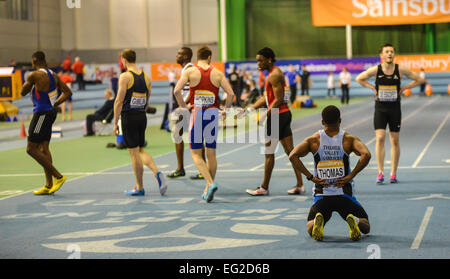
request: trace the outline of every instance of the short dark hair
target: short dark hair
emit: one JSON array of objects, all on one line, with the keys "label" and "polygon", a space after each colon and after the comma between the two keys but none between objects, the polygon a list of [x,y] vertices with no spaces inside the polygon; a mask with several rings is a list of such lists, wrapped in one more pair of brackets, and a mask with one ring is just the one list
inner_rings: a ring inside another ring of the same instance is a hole
[{"label": "short dark hair", "polygon": [[187,47],[183,47],[181,48],[184,52],[186,56],[187,54],[187,58],[190,62],[191,61],[193,54],[193,52],[191,48]]},{"label": "short dark hair", "polygon": [[32,58],[35,62],[36,63],[42,65],[46,65],[46,61],[45,54],[43,51],[37,51],[32,54]]},{"label": "short dark hair", "polygon": [[395,52],[395,48],[392,44],[388,43],[383,44],[380,48],[379,51],[380,55],[381,54],[384,48],[387,47],[392,47],[394,50]]},{"label": "short dark hair", "polygon": [[207,46],[202,46],[198,48],[197,53],[197,59],[200,60],[204,60],[208,59],[208,57],[212,56],[212,52],[210,48]]},{"label": "short dark hair", "polygon": [[265,47],[264,48],[258,51],[257,54],[260,55],[261,55],[268,59],[272,59],[273,62],[276,62],[275,55],[274,51],[271,48]]},{"label": "short dark hair", "polygon": [[337,107],[333,105],[329,105],[322,110],[322,118],[325,123],[329,125],[333,125],[338,123],[340,118],[340,111]]},{"label": "short dark hair", "polygon": [[135,63],[136,61],[136,52],[134,50],[130,49],[126,49],[122,51],[121,56],[125,59],[130,63]]}]

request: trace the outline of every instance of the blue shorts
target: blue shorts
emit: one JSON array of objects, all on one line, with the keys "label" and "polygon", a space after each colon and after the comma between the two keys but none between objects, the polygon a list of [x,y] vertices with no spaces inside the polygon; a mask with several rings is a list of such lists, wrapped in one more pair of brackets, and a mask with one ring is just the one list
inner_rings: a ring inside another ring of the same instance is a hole
[{"label": "blue shorts", "polygon": [[204,144],[208,148],[216,149],[216,145],[218,126],[218,108],[212,108],[204,110],[198,108],[194,108],[191,113],[190,125],[189,130],[189,141],[191,149],[202,149]]}]

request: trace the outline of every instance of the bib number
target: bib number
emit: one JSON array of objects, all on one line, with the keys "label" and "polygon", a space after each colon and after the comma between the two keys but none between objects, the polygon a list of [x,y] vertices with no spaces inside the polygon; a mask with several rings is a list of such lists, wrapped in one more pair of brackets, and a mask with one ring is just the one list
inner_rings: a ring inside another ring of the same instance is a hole
[{"label": "bib number", "polygon": [[394,85],[380,85],[378,91],[378,95],[379,101],[386,102],[393,102],[397,101],[398,94],[397,91],[397,87]]},{"label": "bib number", "polygon": [[144,108],[146,104],[146,93],[142,93],[134,92],[133,91],[130,103],[130,107],[133,108]]},{"label": "bib number", "polygon": [[206,107],[211,106],[215,104],[215,96],[213,92],[202,90],[196,90],[195,93],[194,102],[194,106],[197,107]]},{"label": "bib number", "polygon": [[50,101],[52,105],[53,106],[57,98],[57,90],[56,90],[49,92],[48,95]]},{"label": "bib number", "polygon": [[319,178],[329,181],[331,183],[340,178],[344,177],[345,175],[344,165],[343,161],[337,161],[331,160],[329,161],[320,161],[317,166],[317,174]]}]

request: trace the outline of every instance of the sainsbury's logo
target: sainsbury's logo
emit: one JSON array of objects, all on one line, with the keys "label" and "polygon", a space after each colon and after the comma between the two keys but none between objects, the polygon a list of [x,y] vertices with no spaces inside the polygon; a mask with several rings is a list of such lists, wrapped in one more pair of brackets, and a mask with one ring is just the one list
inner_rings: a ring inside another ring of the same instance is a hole
[{"label": "sainsbury's logo", "polygon": [[359,18],[368,17],[376,18],[378,17],[401,16],[432,16],[441,14],[444,15],[450,15],[450,0],[364,0],[352,0],[353,7],[357,9],[352,13],[353,17]]}]

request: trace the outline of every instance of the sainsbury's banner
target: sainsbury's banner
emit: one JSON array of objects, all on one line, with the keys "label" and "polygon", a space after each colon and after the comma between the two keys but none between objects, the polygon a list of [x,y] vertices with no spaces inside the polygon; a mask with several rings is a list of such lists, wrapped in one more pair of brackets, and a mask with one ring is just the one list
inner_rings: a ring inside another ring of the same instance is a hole
[{"label": "sainsbury's banner", "polygon": [[[114,72],[119,78],[121,71],[118,64],[86,64],[84,70],[84,79],[90,81],[100,81],[107,84],[111,81],[110,80]],[[136,63],[137,67],[144,71],[146,74],[150,75],[150,63]]]},{"label": "sainsbury's banner", "polygon": [[[279,60],[275,63],[285,74],[289,69],[289,65],[293,66],[294,70],[301,72],[301,66],[305,65],[307,70],[312,74],[328,74],[329,72],[340,73],[345,66],[350,73],[360,73],[373,66],[380,64],[380,57],[366,57],[364,58],[359,58],[347,59],[343,58],[327,59],[314,59],[292,60]],[[246,70],[246,72],[250,72],[253,78],[258,77],[257,65],[256,61],[241,61],[239,62],[229,62],[225,63],[225,70],[227,75],[231,72],[233,67],[240,71]]]},{"label": "sainsbury's banner", "polygon": [[[151,71],[152,81],[168,81],[168,73],[172,71],[176,72],[176,79],[179,79],[181,72],[182,69],[180,65],[176,63],[152,63],[151,66]],[[211,62],[211,64],[219,70],[223,72],[225,71],[224,68],[224,63],[220,62]]]},{"label": "sainsbury's banner", "polygon": [[311,0],[312,25],[317,26],[343,26],[347,24],[358,26],[375,25],[393,25],[450,22],[450,0],[338,0]]},{"label": "sainsbury's banner", "polygon": [[411,69],[414,72],[419,72],[422,67],[425,72],[450,72],[450,54],[431,54],[429,55],[398,55],[395,59],[395,63],[397,63]]}]

